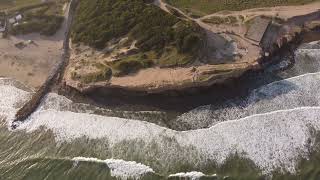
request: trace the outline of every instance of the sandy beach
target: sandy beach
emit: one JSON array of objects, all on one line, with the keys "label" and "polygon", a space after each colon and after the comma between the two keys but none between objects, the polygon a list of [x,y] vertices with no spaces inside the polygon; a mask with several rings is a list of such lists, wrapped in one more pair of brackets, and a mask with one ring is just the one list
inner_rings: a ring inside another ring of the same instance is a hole
[{"label": "sandy beach", "polygon": [[[27,85],[36,89],[41,86],[46,79],[51,70],[61,57],[62,51],[63,41],[65,34],[67,23],[65,20],[62,24],[61,28],[57,31],[55,35],[49,37],[40,35],[39,33],[34,33],[25,35],[11,36],[7,38],[0,38],[0,76],[11,77],[16,79],[22,82]],[[26,44],[27,46],[23,48],[18,48],[14,45],[21,42]],[[66,18],[68,14],[68,9],[66,4],[63,10]],[[33,43],[28,43],[30,41]]]},{"label": "sandy beach", "polygon": [[[32,87],[37,88],[44,82],[54,64],[58,61],[61,53],[62,42],[60,39],[56,39],[43,37],[37,34],[31,34],[27,35],[14,37],[12,36],[7,39],[0,39],[0,76],[11,77],[16,79]],[[16,43],[29,41],[28,40],[35,42],[32,44],[28,44],[25,48],[21,49],[14,47]]]}]

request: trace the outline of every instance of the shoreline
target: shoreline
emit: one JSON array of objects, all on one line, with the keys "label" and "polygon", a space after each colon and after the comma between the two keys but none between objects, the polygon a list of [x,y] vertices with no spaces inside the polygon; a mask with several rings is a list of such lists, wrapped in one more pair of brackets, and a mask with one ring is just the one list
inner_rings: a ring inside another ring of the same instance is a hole
[{"label": "shoreline", "polygon": [[[81,77],[81,73],[73,70],[78,68],[78,61],[88,58],[99,59],[99,52],[89,48],[80,55],[76,52],[71,51],[70,63],[68,65],[67,70],[63,78],[63,86],[75,88],[80,92],[84,94],[91,94],[97,91],[103,91],[107,94],[116,94],[134,96],[142,96],[162,94],[175,96],[177,94],[181,94],[197,91],[197,89],[208,89],[212,86],[223,84],[227,84],[234,79],[237,79],[245,73],[249,71],[263,71],[268,64],[272,64],[282,51],[293,51],[298,45],[302,43],[305,35],[311,32],[317,32],[313,35],[307,37],[307,41],[311,41],[313,36],[315,40],[319,40],[320,29],[320,11],[316,11],[311,13],[300,16],[295,16],[280,24],[270,19],[268,26],[262,35],[258,49],[253,50],[255,55],[247,57],[248,56],[241,57],[239,60],[227,61],[215,64],[206,63],[194,64],[186,67],[164,68],[154,67],[140,70],[139,72],[120,77],[112,76],[109,80],[93,82],[82,82],[81,80],[72,78],[72,74],[75,72]],[[217,36],[210,31],[207,35],[208,42],[212,36]],[[203,23],[202,28],[209,32],[208,26]],[[208,51],[212,51],[214,47],[206,47]],[[98,59],[96,62],[102,63]],[[82,72],[85,76],[86,72]]]},{"label": "shoreline", "polygon": [[[264,67],[260,69],[249,69],[237,78],[229,78],[221,83],[213,84],[209,86],[194,87],[177,90],[178,89],[172,89],[156,93],[151,93],[118,87],[103,87],[105,86],[95,87],[84,92],[79,91],[78,89],[68,85],[63,81],[56,90],[59,94],[77,101],[93,103],[98,106],[114,107],[115,108],[121,106],[139,106],[138,110],[154,109],[152,108],[168,111],[176,111],[182,113],[186,112],[200,106],[211,104],[221,104],[228,100],[241,98],[247,96],[252,90],[270,82],[266,80],[266,82],[255,82],[260,78],[265,78],[264,70],[268,67],[280,62],[285,58],[290,57],[290,64],[277,70],[279,72],[289,69],[295,64],[294,56],[294,52],[302,43],[306,43],[316,40],[308,36],[307,42],[301,35],[296,37],[293,42],[287,44],[278,50],[272,57],[261,59],[260,64]],[[317,31],[316,35],[320,34],[320,31]],[[278,80],[281,80],[280,76]]]},{"label": "shoreline", "polygon": [[[234,97],[242,96],[242,93],[247,93],[250,88],[241,86],[243,86],[239,80],[246,72],[255,71],[258,73],[266,67],[258,68],[248,65],[241,69],[234,68],[229,75],[222,73],[217,76],[211,74],[210,78],[198,84],[193,82],[180,85],[180,86],[163,87],[156,89],[127,88],[116,86],[92,86],[87,90],[83,91],[76,88],[82,94],[86,97],[89,97],[102,104],[110,104],[121,105],[122,101],[127,102],[130,104],[140,104],[143,106],[149,106],[162,109],[172,108],[180,112],[191,109],[198,105],[202,104],[208,100],[218,102],[224,99],[228,99]],[[64,80],[65,69],[68,63],[70,57],[69,46],[69,37],[70,33],[68,30],[63,43],[64,51],[61,58],[64,59],[55,67],[53,69],[47,80],[35,94],[32,99],[21,108],[17,113],[15,122],[16,122],[23,121],[27,118],[36,110],[42,99],[46,94],[59,86],[58,89],[65,89],[64,92],[68,92],[68,82]],[[256,61],[260,64],[266,61],[274,62],[273,58],[287,52],[288,48],[291,53],[293,49],[298,47],[301,42],[301,37],[308,31],[319,28],[319,24],[316,23],[316,25],[311,27],[297,26],[301,28],[300,31],[294,33],[291,31],[288,32],[290,36],[276,35],[281,37],[281,42],[277,42],[278,48],[271,47],[272,50],[270,54],[267,58],[258,58]],[[192,97],[194,94],[203,94],[203,92],[211,92],[209,91],[217,93],[210,98],[203,96],[206,101],[199,100],[199,97]],[[74,6],[70,5],[72,9],[69,13],[72,17],[76,6],[76,2]],[[313,13],[311,19],[307,19],[309,23],[314,20]],[[68,18],[68,28],[72,20],[72,18]],[[17,127],[14,122],[13,128]],[[275,45],[273,41],[271,46]],[[238,88],[243,90],[239,92]],[[179,98],[183,97],[183,101]],[[307,17],[311,15],[306,15]],[[185,97],[190,97],[190,99]]]}]

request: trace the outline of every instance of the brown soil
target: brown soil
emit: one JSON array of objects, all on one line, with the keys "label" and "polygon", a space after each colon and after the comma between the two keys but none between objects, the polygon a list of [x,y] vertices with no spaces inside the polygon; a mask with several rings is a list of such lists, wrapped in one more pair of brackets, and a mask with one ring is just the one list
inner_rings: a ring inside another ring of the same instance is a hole
[{"label": "brown soil", "polygon": [[[53,36],[49,37],[39,35],[41,34],[36,33],[25,35],[13,36],[9,36],[9,38],[4,39],[0,38],[0,76],[11,77],[16,79],[36,89],[40,87],[47,78],[51,70],[59,60],[61,58],[63,41],[65,34],[67,22],[65,21],[62,25],[61,29]],[[27,46],[19,49],[15,45],[16,43],[20,43],[22,42],[27,44]],[[67,18],[68,12],[67,4],[64,8],[65,14]],[[30,40],[34,42],[30,44],[25,43]]]},{"label": "brown soil", "polygon": [[[51,69],[54,65],[59,59],[61,54],[62,40],[56,39],[57,40],[48,39],[37,34],[32,34],[24,36],[10,37],[10,39],[0,39],[0,76],[12,77],[32,87],[37,88],[45,81]],[[35,44],[28,44],[24,49],[19,49],[14,45],[17,43],[26,41],[31,40],[35,42]]]}]

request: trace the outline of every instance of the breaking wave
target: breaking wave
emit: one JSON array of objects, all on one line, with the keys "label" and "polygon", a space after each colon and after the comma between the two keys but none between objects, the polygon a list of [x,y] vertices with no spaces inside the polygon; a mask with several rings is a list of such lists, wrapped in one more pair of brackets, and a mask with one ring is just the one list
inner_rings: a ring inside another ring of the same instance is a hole
[{"label": "breaking wave", "polygon": [[[206,163],[205,159],[214,161],[221,164],[231,155],[236,153],[241,154],[245,157],[250,159],[266,173],[269,173],[277,168],[282,168],[287,171],[294,172],[298,158],[307,156],[310,150],[308,147],[312,147],[312,134],[310,129],[320,130],[320,107],[305,107],[288,110],[276,111],[269,113],[250,116],[239,120],[222,122],[215,125],[210,128],[191,131],[180,132],[172,130],[150,123],[133,120],[111,117],[107,117],[83,113],[77,113],[66,111],[58,111],[53,109],[45,110],[40,109],[36,112],[24,123],[19,126],[18,131],[34,132],[42,128],[52,131],[57,142],[70,142],[83,137],[91,139],[103,139],[107,140],[111,147],[121,142],[142,141],[144,145],[140,149],[155,144],[157,148],[152,151],[159,151],[156,157],[150,157],[153,161],[160,160],[157,158],[168,157],[162,162],[169,166],[173,166],[175,162],[168,160],[175,157],[178,152],[170,152],[181,147],[185,147],[186,151],[190,147],[200,154],[201,159],[180,156],[178,161],[203,161],[194,164],[202,163]],[[13,105],[17,98],[24,98],[24,96],[17,96],[17,91],[21,91],[13,87],[8,93],[6,86],[0,86],[0,94],[7,93],[7,99],[6,106],[13,108]],[[47,98],[59,102],[66,102],[64,97],[56,96],[57,99]],[[169,141],[175,141],[174,147],[168,147]],[[136,156],[143,156],[143,154],[138,155]]]},{"label": "breaking wave", "polygon": [[[217,107],[209,105],[200,107],[197,108],[180,116],[177,121],[183,124],[188,124],[192,130],[198,127],[209,127],[217,123],[222,121],[239,119],[256,114],[260,114],[279,110],[296,108],[301,107],[308,107],[320,106],[320,72],[320,52],[319,48],[320,42],[302,45],[296,52],[297,63],[301,63],[290,70],[295,72],[292,74],[302,74],[293,77],[278,81],[272,83],[261,87],[252,91],[247,98],[240,100],[235,100],[228,102],[222,106]],[[306,71],[315,73],[309,73],[303,74],[303,72]]]},{"label": "breaking wave", "polygon": [[[145,173],[161,172],[166,173],[180,164],[187,163],[192,165],[195,169],[203,167],[207,164],[213,162],[221,166],[231,155],[238,154],[244,158],[249,159],[267,175],[278,168],[295,174],[297,164],[300,158],[308,157],[314,146],[315,142],[314,131],[320,131],[320,73],[309,73],[269,84],[253,91],[249,97],[244,100],[216,110],[210,106],[201,107],[179,117],[178,120],[206,123],[209,128],[186,131],[175,131],[149,122],[136,120],[132,118],[123,118],[93,114],[95,109],[79,108],[73,108],[77,105],[65,97],[52,93],[48,94],[37,111],[25,122],[20,124],[12,133],[20,133],[35,134],[40,131],[51,133],[58,147],[67,143],[77,142],[82,139],[89,148],[91,141],[105,142],[105,151],[118,159],[126,159],[133,160],[137,162],[118,160],[102,160],[95,158],[72,158],[76,162],[96,162],[106,164],[111,170],[111,175],[116,177],[127,178],[131,177],[138,178]],[[0,119],[9,127],[15,113],[22,103],[29,99],[33,93],[4,78],[0,82]],[[200,173],[193,172],[171,175],[181,177],[187,175],[200,176]]]}]

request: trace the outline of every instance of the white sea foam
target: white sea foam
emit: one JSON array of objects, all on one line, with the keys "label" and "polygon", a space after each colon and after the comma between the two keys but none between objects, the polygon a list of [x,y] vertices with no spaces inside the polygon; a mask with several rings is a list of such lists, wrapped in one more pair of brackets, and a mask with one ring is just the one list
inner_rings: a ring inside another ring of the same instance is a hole
[{"label": "white sea foam", "polygon": [[106,138],[111,145],[127,140],[141,140],[148,144],[153,140],[158,144],[159,150],[166,148],[163,144],[167,143],[168,139],[174,138],[180,146],[185,147],[192,146],[204,156],[221,164],[232,154],[237,153],[242,155],[250,159],[266,173],[281,167],[291,172],[295,172],[296,162],[300,156],[306,157],[309,151],[308,146],[308,142],[312,139],[309,127],[320,131],[320,107],[300,108],[291,110],[274,112],[260,115],[256,115],[235,121],[229,121],[218,124],[208,129],[197,130],[193,131],[179,132],[164,128],[153,124],[131,120],[116,118],[105,117],[94,115],[49,110],[36,112],[29,121],[21,125],[19,129],[31,132],[43,127],[53,131],[56,137],[57,141],[70,141],[84,136],[93,139]]},{"label": "white sea foam", "polygon": [[16,106],[20,101],[21,103],[21,99],[25,99],[29,97],[30,95],[30,93],[28,93],[25,91],[19,89],[13,86],[7,85],[2,85],[1,87],[0,85],[1,90],[0,97],[0,106],[5,107],[12,107]]},{"label": "white sea foam", "polygon": [[[182,115],[177,121],[187,125],[194,129],[197,127],[206,127],[214,125],[218,122],[221,121],[238,119],[256,114],[266,113],[282,109],[291,109],[306,106],[320,106],[320,73],[317,71],[320,71],[320,41],[302,45],[295,53],[296,59],[296,65],[291,69],[289,71],[294,74],[299,74],[297,76],[269,84],[255,90],[249,95],[247,99],[243,100],[240,105],[238,104],[230,104],[225,107],[219,107],[219,109],[215,108],[210,105],[199,107]],[[305,71],[316,72],[318,73],[313,73],[303,74]]]},{"label": "white sea foam", "polygon": [[207,176],[201,172],[192,171],[194,172],[180,173],[169,175],[169,177],[175,177],[182,178],[186,179],[187,178],[191,180],[197,180],[201,178],[202,177]]},{"label": "white sea foam", "polygon": [[[183,120],[177,119],[181,121],[188,121],[188,123],[194,126],[193,124],[205,126],[217,124],[217,120],[223,121],[239,119],[256,114],[266,113],[283,109],[292,109],[300,107],[313,107],[320,106],[320,73],[311,73],[303,75],[271,83],[253,91],[248,97],[248,98],[242,101],[241,106],[232,104],[223,108],[217,109],[211,108],[211,106],[205,106],[197,108],[181,116]],[[198,118],[194,118],[195,115]]]},{"label": "white sea foam", "polygon": [[38,129],[42,126],[48,129],[53,131],[56,137],[57,141],[67,141],[69,142],[78,138],[84,137],[88,137],[94,139],[99,139],[107,137],[110,144],[114,144],[119,142],[123,140],[129,140],[142,139],[149,143],[152,139],[152,136],[148,136],[151,131],[155,135],[160,135],[162,132],[168,130],[156,125],[145,122],[133,120],[124,119],[115,117],[105,117],[91,114],[81,113],[75,113],[67,111],[66,112],[54,110],[50,110],[46,110],[40,111],[35,112],[29,119],[29,120],[19,126],[18,129],[23,130],[24,128],[28,132],[32,132]]},{"label": "white sea foam", "polygon": [[28,100],[31,96],[31,93],[24,91],[13,86],[14,82],[12,79],[6,78],[0,78],[0,116],[5,117],[7,121],[11,121],[13,118],[16,111],[16,108],[21,105],[24,101]]},{"label": "white sea foam", "polygon": [[144,175],[148,173],[155,173],[152,168],[149,167],[140,163],[139,163],[132,161],[127,161],[114,159],[110,159],[102,160],[95,158],[76,157],[72,159],[72,160],[76,162],[75,164],[76,166],[78,162],[87,162],[104,163],[110,168],[111,172],[111,176],[118,178],[122,180],[132,179],[139,179]]},{"label": "white sea foam", "polygon": [[[167,156],[169,161],[171,156],[175,155],[179,152],[169,152],[164,150],[169,146],[166,145],[174,139],[180,147],[192,147],[206,159],[215,161],[219,164],[223,164],[229,156],[236,153],[250,159],[267,174],[278,168],[282,168],[290,172],[294,173],[299,157],[307,157],[308,153],[314,142],[310,129],[320,130],[320,107],[300,107],[295,109],[275,111],[264,114],[253,115],[248,117],[233,121],[228,121],[217,124],[210,128],[191,131],[180,132],[161,127],[150,123],[132,120],[81,113],[66,112],[59,110],[55,110],[56,104],[50,107],[50,103],[44,102],[48,107],[44,109],[41,108],[30,117],[28,121],[20,125],[18,130],[24,130],[28,132],[32,132],[42,127],[53,132],[58,142],[71,141],[77,138],[86,137],[93,139],[105,139],[109,142],[111,147],[117,143],[130,140],[134,141],[141,140],[147,145],[151,143],[156,143],[158,149],[153,149],[159,153],[166,153],[162,156]],[[266,107],[275,105],[281,107],[281,101],[285,104],[294,104],[294,102],[299,102],[295,105],[304,105],[299,100],[303,101],[305,97],[311,101],[319,102],[319,94],[315,90],[319,89],[317,85],[319,81],[319,74],[310,74],[279,82],[277,82],[264,87],[254,92],[260,101],[254,101],[260,106]],[[0,86],[0,93],[3,99],[0,99],[1,104],[6,108],[13,108],[15,103],[20,100],[26,98],[17,89],[4,86]],[[53,101],[68,102],[64,97],[56,96],[48,100]],[[189,161],[191,160],[181,156],[181,161]],[[154,157],[152,160],[156,161],[158,157]],[[261,103],[265,100],[270,103]],[[305,90],[313,90],[310,92]]]}]

